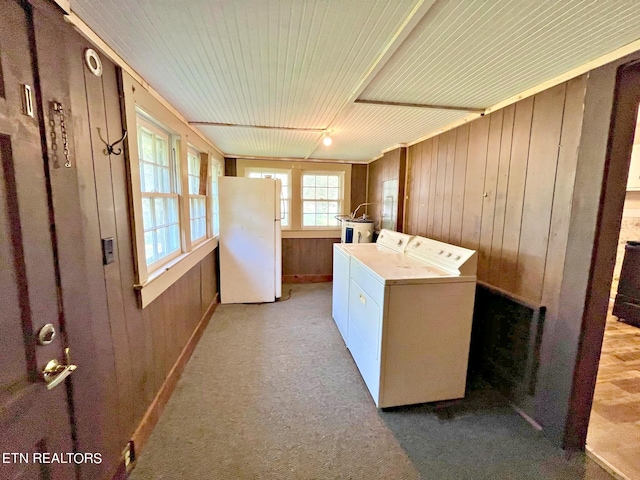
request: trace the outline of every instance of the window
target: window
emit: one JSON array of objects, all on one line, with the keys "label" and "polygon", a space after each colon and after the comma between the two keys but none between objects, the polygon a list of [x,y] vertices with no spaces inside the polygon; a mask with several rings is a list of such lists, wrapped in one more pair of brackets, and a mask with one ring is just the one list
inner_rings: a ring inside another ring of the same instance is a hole
[{"label": "window", "polygon": [[176,169],[175,160],[171,149],[170,135],[162,129],[138,116],[138,147],[145,250],[146,263],[148,267],[153,267],[177,255],[180,251],[179,197],[177,188]]},{"label": "window", "polygon": [[281,199],[281,227],[289,227],[291,223],[290,218],[291,191],[290,187],[291,183],[291,174],[289,170],[254,168],[245,169],[245,176],[251,178],[265,178],[270,177],[280,179],[282,184]]},{"label": "window", "polygon": [[212,208],[211,206],[212,216],[212,236],[219,236],[220,231],[219,222],[219,205],[218,182],[218,178],[223,175],[223,170],[221,165],[217,162],[213,160],[212,165],[211,196]]},{"label": "window", "polygon": [[343,193],[343,174],[331,172],[306,172],[302,174],[302,227],[332,227],[339,226],[339,221],[334,217],[342,213]]},{"label": "window", "polygon": [[207,200],[206,193],[206,187],[201,190],[201,153],[189,146],[187,155],[188,159],[188,178],[189,200],[190,216],[191,238],[192,242],[196,243],[202,240],[206,237],[206,216],[207,212],[206,205]]}]

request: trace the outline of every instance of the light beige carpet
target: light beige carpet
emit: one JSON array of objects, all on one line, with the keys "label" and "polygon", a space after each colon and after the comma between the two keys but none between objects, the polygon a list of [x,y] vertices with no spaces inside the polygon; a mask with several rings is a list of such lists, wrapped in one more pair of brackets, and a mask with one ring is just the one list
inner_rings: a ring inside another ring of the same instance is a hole
[{"label": "light beige carpet", "polygon": [[489,390],[473,391],[464,402],[444,409],[428,405],[400,408],[385,412],[377,410],[331,318],[331,284],[285,285],[284,294],[291,290],[291,298],[274,304],[252,305],[221,305],[217,309],[131,476],[133,480],[160,479],[441,479],[573,479],[577,478],[608,479],[607,473],[579,454],[569,461],[513,411],[500,396]]}]

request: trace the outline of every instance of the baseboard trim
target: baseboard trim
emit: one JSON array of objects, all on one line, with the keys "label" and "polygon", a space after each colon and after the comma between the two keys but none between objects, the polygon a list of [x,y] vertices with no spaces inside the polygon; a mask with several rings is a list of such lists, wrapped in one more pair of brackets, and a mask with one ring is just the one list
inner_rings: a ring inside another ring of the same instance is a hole
[{"label": "baseboard trim", "polygon": [[334,279],[332,274],[299,274],[297,275],[283,275],[283,283],[293,283],[291,284],[300,283],[319,283],[330,282]]},{"label": "baseboard trim", "polygon": [[136,456],[141,452],[148,440],[178,382],[181,375],[219,302],[219,295],[217,292],[215,297],[196,327],[151,404],[148,408],[140,423],[134,432],[131,439],[134,443]]}]

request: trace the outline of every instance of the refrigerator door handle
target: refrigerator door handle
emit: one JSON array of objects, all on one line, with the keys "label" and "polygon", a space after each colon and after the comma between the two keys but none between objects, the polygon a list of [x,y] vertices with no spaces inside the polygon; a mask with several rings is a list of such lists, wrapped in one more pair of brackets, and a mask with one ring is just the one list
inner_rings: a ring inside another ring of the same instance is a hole
[{"label": "refrigerator door handle", "polygon": [[282,244],[281,223],[280,219],[276,218],[274,222],[275,248],[275,263],[274,267],[275,275],[275,298],[280,298],[282,295]]}]

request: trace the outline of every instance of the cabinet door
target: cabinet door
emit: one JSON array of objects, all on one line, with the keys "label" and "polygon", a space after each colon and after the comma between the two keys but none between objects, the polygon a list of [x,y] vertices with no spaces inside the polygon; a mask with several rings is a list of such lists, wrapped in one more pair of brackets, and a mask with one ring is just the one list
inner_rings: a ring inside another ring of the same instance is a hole
[{"label": "cabinet door", "polygon": [[380,364],[381,337],[382,323],[381,308],[353,278],[350,282],[349,293],[349,324],[347,344],[357,366],[377,406],[379,402]]},{"label": "cabinet door", "polygon": [[350,257],[344,254],[334,247],[333,268],[333,286],[332,309],[332,315],[345,343],[347,342],[348,320],[348,303],[349,281],[349,269]]}]

